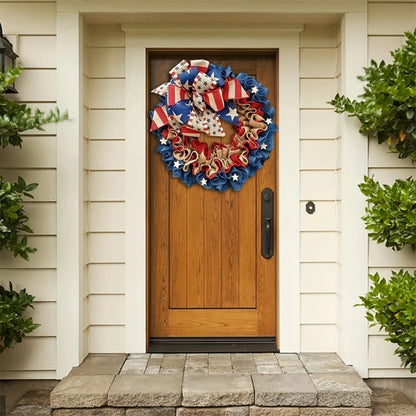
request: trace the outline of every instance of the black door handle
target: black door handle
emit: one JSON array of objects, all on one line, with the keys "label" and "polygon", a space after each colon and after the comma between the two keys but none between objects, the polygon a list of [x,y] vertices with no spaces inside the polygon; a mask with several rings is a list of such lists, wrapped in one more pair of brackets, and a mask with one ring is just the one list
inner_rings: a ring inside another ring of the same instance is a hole
[{"label": "black door handle", "polygon": [[269,259],[273,256],[274,252],[274,195],[273,191],[269,188],[264,188],[261,194],[261,253],[264,258]]}]

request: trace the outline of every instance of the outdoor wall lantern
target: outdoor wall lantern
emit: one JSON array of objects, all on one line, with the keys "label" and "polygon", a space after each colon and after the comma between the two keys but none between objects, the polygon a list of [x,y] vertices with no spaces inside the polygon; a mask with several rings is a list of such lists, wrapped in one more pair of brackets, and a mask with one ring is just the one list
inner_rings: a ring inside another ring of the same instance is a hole
[{"label": "outdoor wall lantern", "polygon": [[[13,50],[13,47],[9,40],[3,36],[2,27],[0,23],[0,71],[3,72],[8,69],[15,67],[15,61],[18,56]],[[6,93],[16,93],[18,92],[15,88],[14,82],[13,85],[8,86],[4,91]]]}]

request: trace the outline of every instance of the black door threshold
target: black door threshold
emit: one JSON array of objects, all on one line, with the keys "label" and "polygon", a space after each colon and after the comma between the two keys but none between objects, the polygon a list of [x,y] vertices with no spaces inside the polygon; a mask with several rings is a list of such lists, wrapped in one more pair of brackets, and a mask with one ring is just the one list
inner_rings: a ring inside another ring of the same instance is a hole
[{"label": "black door threshold", "polygon": [[276,343],[275,337],[256,337],[254,338],[151,338],[149,342],[148,352],[157,353],[190,353],[241,352],[279,352]]}]

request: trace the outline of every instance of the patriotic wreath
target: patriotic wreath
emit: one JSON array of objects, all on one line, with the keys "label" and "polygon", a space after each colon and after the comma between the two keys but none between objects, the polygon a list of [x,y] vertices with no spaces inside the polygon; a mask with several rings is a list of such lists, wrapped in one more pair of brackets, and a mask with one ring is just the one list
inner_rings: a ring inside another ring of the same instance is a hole
[{"label": "patriotic wreath", "polygon": [[[230,68],[212,64],[205,60],[193,60],[189,63],[183,59],[169,73],[172,79],[151,91],[161,97],[161,102],[150,112],[151,122],[151,131],[155,133],[159,141],[157,149],[172,176],[178,178],[188,186],[198,184],[208,189],[214,189],[223,192],[230,187],[237,192],[242,186],[265,162],[274,146],[274,136],[278,126],[273,122],[274,110],[267,98],[268,90],[248,74],[242,73],[235,75]],[[234,132],[229,143],[214,142],[211,146],[199,140],[201,132],[209,136],[224,137],[225,133],[221,123],[221,119],[233,124]]]}]

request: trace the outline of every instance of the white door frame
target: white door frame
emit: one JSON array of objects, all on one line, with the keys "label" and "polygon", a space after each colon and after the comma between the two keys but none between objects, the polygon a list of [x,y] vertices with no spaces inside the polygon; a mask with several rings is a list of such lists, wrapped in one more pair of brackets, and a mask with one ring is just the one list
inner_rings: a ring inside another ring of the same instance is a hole
[{"label": "white door frame", "polygon": [[[189,27],[184,31],[179,28],[165,28],[145,29],[136,24],[125,24],[121,27],[126,33],[126,193],[126,351],[142,352],[146,350],[146,190],[146,115],[146,48],[217,48],[219,44],[223,48],[271,48],[279,50],[279,172],[279,267],[280,285],[279,316],[279,338],[281,351],[299,351],[300,345],[299,274],[299,33],[303,27],[297,26],[290,28],[277,28],[266,30],[243,30],[237,33],[226,28],[216,31]],[[137,297],[139,293],[143,295],[139,302]]]}]

